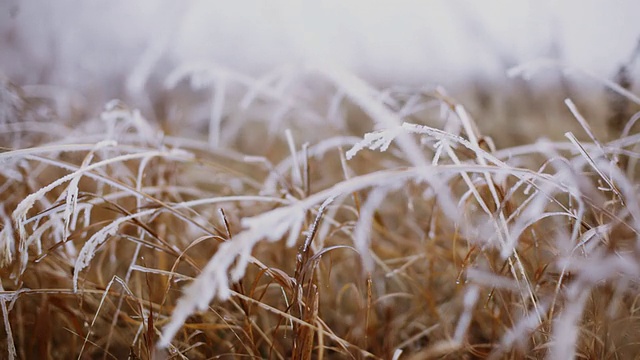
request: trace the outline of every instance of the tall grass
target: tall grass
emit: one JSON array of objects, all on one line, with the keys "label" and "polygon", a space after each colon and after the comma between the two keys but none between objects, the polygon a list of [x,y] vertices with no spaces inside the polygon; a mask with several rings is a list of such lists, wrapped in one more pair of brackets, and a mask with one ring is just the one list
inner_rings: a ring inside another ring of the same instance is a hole
[{"label": "tall grass", "polygon": [[[341,69],[315,65],[299,72],[280,70],[258,80],[205,64],[191,64],[178,69],[164,82],[164,101],[155,104],[149,118],[120,101],[111,101],[99,112],[56,109],[56,98],[36,98],[5,80],[0,101],[0,224],[1,306],[5,339],[0,350],[9,358],[249,358],[296,359],[351,358],[412,359],[435,358],[630,358],[640,351],[637,339],[640,262],[640,206],[637,194],[637,136],[630,125],[611,140],[604,137],[578,102],[562,99],[575,129],[559,136],[541,128],[532,143],[498,147],[511,141],[483,133],[492,119],[481,111],[479,122],[442,88],[378,90]],[[614,83],[602,82],[620,96],[637,105],[637,96]],[[513,76],[540,69],[539,65],[514,69]]]}]

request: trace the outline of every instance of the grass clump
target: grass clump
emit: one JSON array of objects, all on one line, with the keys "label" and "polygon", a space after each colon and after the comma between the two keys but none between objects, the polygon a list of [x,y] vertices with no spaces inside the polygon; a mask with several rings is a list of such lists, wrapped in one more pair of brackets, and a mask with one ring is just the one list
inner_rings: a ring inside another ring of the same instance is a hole
[{"label": "grass clump", "polygon": [[[640,350],[637,344],[640,209],[635,169],[638,138],[629,128],[612,141],[603,141],[571,99],[564,102],[582,133],[566,132],[564,142],[541,139],[529,144],[498,148],[461,104],[439,89],[393,89],[381,93],[347,72],[331,68],[317,68],[300,83],[247,78],[234,73],[200,66],[180,68],[165,83],[165,104],[154,104],[151,120],[119,101],[109,102],[101,113],[88,117],[67,109],[61,117],[50,99],[34,99],[10,82],[3,82],[0,116],[0,205],[1,307],[6,340],[0,346],[7,358],[269,358],[273,359],[374,358],[397,359],[450,358],[630,358]],[[309,83],[317,84],[319,91],[309,92]],[[192,96],[212,100],[193,103]]]}]

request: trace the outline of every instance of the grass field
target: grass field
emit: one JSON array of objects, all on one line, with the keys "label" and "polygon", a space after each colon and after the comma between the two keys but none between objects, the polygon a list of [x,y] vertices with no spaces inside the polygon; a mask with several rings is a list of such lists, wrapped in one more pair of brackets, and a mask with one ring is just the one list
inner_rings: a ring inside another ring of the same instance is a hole
[{"label": "grass field", "polygon": [[510,359],[533,358],[633,359],[639,352],[640,208],[637,167],[639,136],[633,131],[638,100],[623,81],[591,81],[594,89],[608,88],[608,97],[576,98],[558,89],[537,103],[521,91],[496,102],[490,86],[468,108],[439,87],[376,89],[347,72],[332,68],[315,68],[292,77],[276,76],[258,79],[206,67],[177,69],[148,101],[99,104],[69,102],[54,88],[19,87],[4,78],[0,87],[0,304],[5,342],[0,343],[2,358],[203,359],[207,358],[304,359]]}]

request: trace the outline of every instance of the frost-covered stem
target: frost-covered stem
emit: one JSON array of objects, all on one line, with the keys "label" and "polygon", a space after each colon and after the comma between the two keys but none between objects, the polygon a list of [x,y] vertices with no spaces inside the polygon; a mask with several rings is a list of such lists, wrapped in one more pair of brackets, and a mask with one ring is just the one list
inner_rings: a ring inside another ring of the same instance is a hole
[{"label": "frost-covered stem", "polygon": [[[392,129],[402,127],[402,119],[388,108],[379,102],[375,100],[373,96],[374,90],[363,81],[354,75],[342,69],[332,66],[319,66],[314,69],[324,75],[329,79],[348,97],[364,111],[381,127],[387,129]],[[399,132],[397,144],[413,166],[418,167],[426,166],[428,163],[418,143],[408,134],[404,132]]]}]

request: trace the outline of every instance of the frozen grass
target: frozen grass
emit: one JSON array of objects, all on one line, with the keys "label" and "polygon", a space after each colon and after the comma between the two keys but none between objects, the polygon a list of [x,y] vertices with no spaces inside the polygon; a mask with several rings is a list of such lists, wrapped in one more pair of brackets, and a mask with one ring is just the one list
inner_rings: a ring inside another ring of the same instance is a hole
[{"label": "frozen grass", "polygon": [[[498,149],[465,108],[440,89],[392,89],[380,92],[347,72],[328,67],[310,67],[303,72],[283,68],[259,80],[201,63],[178,68],[165,83],[166,103],[156,105],[155,121],[115,100],[94,117],[73,114],[91,113],[92,109],[55,111],[55,99],[35,100],[5,80],[0,111],[0,224],[1,306],[5,339],[0,348],[7,358],[209,358],[213,357],[289,359],[378,358],[384,359],[465,358],[631,358],[640,351],[638,305],[640,266],[640,212],[636,172],[638,137],[629,125],[610,141],[592,128],[590,116],[569,98],[564,103],[579,132],[548,134],[555,129],[539,129],[538,141]],[[625,88],[604,81],[619,96],[634,104],[638,99]],[[536,70],[537,66],[515,68],[513,76]]]}]

